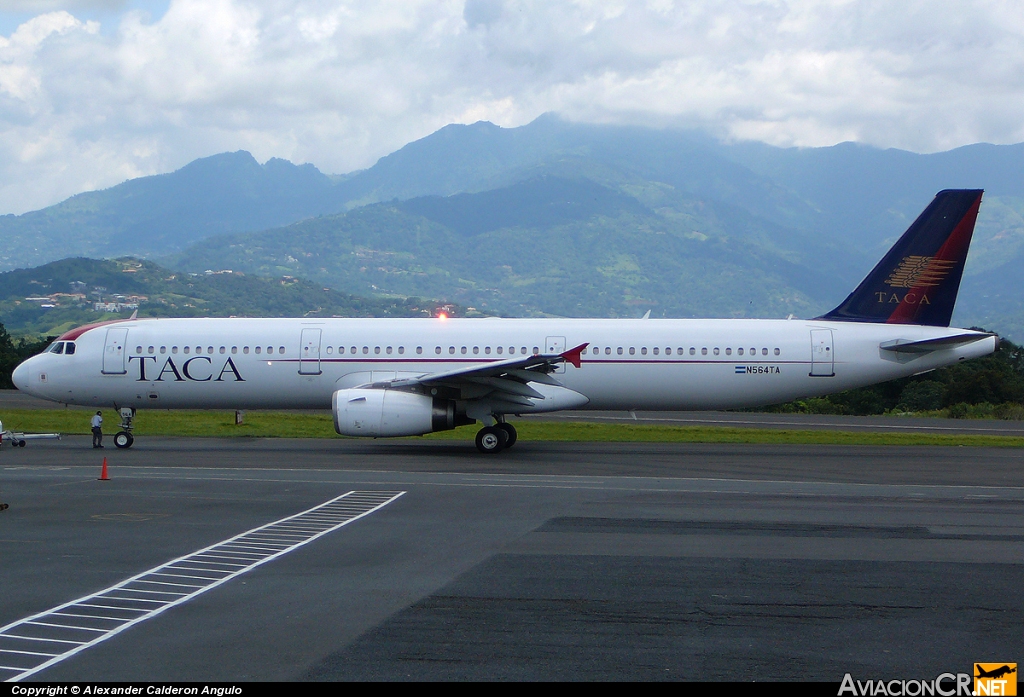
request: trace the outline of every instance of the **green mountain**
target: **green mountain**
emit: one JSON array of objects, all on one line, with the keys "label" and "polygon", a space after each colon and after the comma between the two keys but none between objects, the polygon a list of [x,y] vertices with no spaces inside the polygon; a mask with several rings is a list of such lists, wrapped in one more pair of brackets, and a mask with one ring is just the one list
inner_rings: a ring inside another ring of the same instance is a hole
[{"label": "green mountain", "polygon": [[373,167],[338,178],[276,159],[261,166],[246,152],[201,159],[174,173],[130,181],[108,190],[83,194],[45,210],[0,218],[0,271],[70,256],[145,256],[198,273],[214,268],[309,278],[352,293],[456,297],[465,303],[503,313],[629,315],[652,308],[655,314],[683,316],[776,316],[819,313],[839,303],[939,189],[962,186],[987,189],[954,322],[988,325],[1024,340],[1024,312],[1014,286],[1024,259],[1024,146],[974,145],[928,156],[843,143],[831,148],[780,148],[754,143],[721,143],[701,134],[667,129],[576,124],[548,115],[520,128],[506,129],[487,123],[448,126],[379,160]]},{"label": "green mountain", "polygon": [[445,197],[434,196],[365,206],[343,214],[304,221],[280,229],[211,239],[166,261],[170,265],[192,271],[208,268],[227,268],[263,275],[287,274],[308,278],[348,291],[442,296],[491,312],[520,315],[637,316],[651,308],[655,316],[782,316],[815,312],[824,294],[848,292],[837,263],[816,264],[819,258],[838,259],[843,256],[803,232],[786,229],[727,204],[705,201],[671,190],[643,195],[652,205],[589,180],[542,176],[496,190]]},{"label": "green mountain", "polygon": [[[55,335],[75,326],[117,317],[127,317],[137,309],[140,316],[157,317],[334,317],[408,317],[431,316],[439,303],[411,298],[362,298],[326,288],[319,284],[291,277],[263,278],[237,273],[190,274],[170,271],[149,261],[135,259],[101,260],[70,258],[35,268],[0,273],[0,323],[12,334]],[[459,307],[454,312],[465,314]]]},{"label": "green mountain", "polygon": [[276,158],[260,166],[248,152],[236,152],[200,159],[173,173],[130,180],[106,190],[79,194],[57,205],[18,216],[0,216],[0,237],[6,242],[0,250],[0,271],[44,263],[69,256],[116,257],[127,255],[149,255],[177,250],[208,237],[231,232],[262,229],[291,222],[324,212],[343,210],[342,204],[331,203],[335,182],[310,165],[297,166]]}]

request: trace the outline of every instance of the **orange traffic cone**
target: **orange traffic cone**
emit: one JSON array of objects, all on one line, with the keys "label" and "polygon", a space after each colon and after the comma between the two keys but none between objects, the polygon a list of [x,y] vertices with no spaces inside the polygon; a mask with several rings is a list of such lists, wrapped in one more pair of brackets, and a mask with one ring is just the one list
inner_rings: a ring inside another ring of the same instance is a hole
[{"label": "orange traffic cone", "polygon": [[104,456],[103,460],[101,472],[100,481],[105,481],[109,480],[107,458]]}]

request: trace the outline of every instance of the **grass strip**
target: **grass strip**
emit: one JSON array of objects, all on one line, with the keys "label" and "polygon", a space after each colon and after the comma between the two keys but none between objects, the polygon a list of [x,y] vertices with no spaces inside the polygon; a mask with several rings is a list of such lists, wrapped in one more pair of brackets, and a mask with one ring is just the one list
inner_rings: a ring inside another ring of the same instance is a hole
[{"label": "grass strip", "polygon": [[[1024,437],[1016,436],[940,434],[827,430],[775,429],[627,424],[601,424],[577,422],[544,422],[516,420],[515,424],[521,439],[530,441],[788,444],[831,445],[1024,447]],[[341,438],[334,431],[330,414],[258,411],[246,411],[243,425],[235,425],[233,411],[139,411],[134,433],[140,437],[150,435],[196,437],[250,437]],[[89,422],[92,412],[83,410],[5,410],[0,413],[5,428],[28,432],[58,432],[64,434],[90,434]],[[479,426],[466,426],[455,430],[430,434],[423,438],[473,441]],[[104,432],[109,436],[117,431],[119,420],[114,410],[105,410]]]}]

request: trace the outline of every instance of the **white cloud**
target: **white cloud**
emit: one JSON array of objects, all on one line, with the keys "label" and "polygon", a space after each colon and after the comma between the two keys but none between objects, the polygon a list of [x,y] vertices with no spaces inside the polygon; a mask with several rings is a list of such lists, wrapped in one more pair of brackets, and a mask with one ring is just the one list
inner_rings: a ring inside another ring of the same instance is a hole
[{"label": "white cloud", "polygon": [[[261,160],[277,155],[337,173],[367,166],[379,157],[450,122],[484,119],[515,127],[551,110],[578,120],[704,127],[727,138],[754,138],[781,145],[827,145],[844,139],[929,152],[978,141],[1024,141],[1024,14],[1010,1],[916,2],[778,0],[609,2],[594,0],[407,0],[399,3],[280,0],[174,0],[158,21],[118,0],[4,0],[1,11],[41,11],[0,41],[0,212],[23,212],[89,188],[108,186],[129,177],[174,169],[199,156],[246,148]],[[119,10],[115,27],[82,20],[89,10]]]}]

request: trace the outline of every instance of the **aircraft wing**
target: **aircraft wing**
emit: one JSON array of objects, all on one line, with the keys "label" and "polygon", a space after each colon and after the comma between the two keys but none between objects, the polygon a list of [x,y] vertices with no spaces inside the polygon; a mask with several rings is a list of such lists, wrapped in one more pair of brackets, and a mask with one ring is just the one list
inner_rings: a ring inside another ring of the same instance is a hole
[{"label": "aircraft wing", "polygon": [[551,374],[560,364],[569,363],[578,368],[581,364],[581,354],[589,344],[585,343],[558,354],[538,354],[467,366],[462,368],[408,378],[402,378],[367,386],[398,389],[417,386],[458,389],[463,399],[487,399],[506,410],[516,407],[533,407],[536,400],[552,399],[558,391],[569,392]]}]

